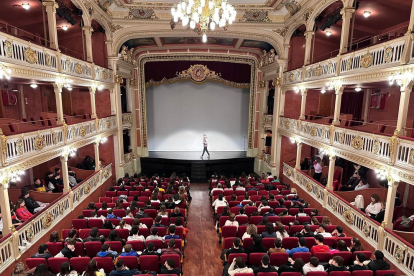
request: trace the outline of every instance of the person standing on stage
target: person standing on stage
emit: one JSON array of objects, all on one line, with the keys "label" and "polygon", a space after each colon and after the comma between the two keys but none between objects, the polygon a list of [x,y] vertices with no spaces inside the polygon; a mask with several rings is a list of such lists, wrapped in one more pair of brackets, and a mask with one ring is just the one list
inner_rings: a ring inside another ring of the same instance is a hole
[{"label": "person standing on stage", "polygon": [[210,155],[208,149],[207,150],[208,144],[208,139],[206,135],[204,133],[203,138],[203,145],[204,147],[203,152],[201,156],[202,159],[203,157],[205,152],[207,152],[207,153],[210,158]]}]

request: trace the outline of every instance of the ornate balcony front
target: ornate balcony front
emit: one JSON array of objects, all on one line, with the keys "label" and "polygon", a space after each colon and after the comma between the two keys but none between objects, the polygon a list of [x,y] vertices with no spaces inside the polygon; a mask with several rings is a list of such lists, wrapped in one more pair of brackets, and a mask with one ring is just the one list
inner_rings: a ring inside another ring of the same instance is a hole
[{"label": "ornate balcony front", "polygon": [[130,113],[123,113],[122,116],[122,120],[123,128],[126,129],[130,129],[132,126],[132,122],[133,122],[132,118],[132,114]]}]

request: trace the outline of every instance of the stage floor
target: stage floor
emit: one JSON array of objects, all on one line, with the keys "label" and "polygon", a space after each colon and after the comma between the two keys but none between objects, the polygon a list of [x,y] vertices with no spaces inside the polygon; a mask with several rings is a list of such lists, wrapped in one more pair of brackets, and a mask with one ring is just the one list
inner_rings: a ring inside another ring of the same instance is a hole
[{"label": "stage floor", "polygon": [[246,158],[246,151],[241,151],[217,152],[219,151],[210,152],[210,159],[208,159],[208,155],[205,153],[203,159],[200,158],[202,151],[196,152],[176,151],[178,152],[172,151],[149,151],[149,158],[176,159],[174,160],[218,160],[229,159],[242,158]]}]

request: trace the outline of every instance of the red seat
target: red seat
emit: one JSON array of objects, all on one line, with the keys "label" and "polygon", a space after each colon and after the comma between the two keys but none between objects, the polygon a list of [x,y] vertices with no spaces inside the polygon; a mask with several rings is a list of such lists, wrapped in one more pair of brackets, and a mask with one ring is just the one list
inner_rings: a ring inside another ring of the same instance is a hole
[{"label": "red seat", "polygon": [[148,214],[150,218],[154,219],[157,215],[157,210],[153,209],[145,209],[144,212]]},{"label": "red seat", "polygon": [[292,236],[301,231],[304,229],[304,225],[292,225],[291,227],[290,225],[289,235]]},{"label": "red seat", "polygon": [[90,229],[86,228],[88,229],[83,229],[79,230],[79,237],[83,240],[87,238],[88,237],[89,237],[91,229]]},{"label": "red seat", "polygon": [[255,274],[253,273],[235,273],[234,276],[255,276]]},{"label": "red seat", "polygon": [[112,203],[112,197],[100,197],[99,199],[99,203],[107,202],[108,203]]},{"label": "red seat", "polygon": [[127,239],[129,235],[129,230],[127,229],[115,229],[115,230],[117,233],[119,237],[120,238],[126,240],[127,240]]},{"label": "red seat", "polygon": [[263,207],[263,209],[262,207],[260,211],[261,215],[263,215],[267,212],[269,211],[270,207]]},{"label": "red seat", "polygon": [[81,229],[88,228],[88,221],[85,219],[72,219],[72,222],[73,228],[78,230]]},{"label": "red seat", "polygon": [[139,228],[139,230],[138,234],[144,236],[146,238],[149,234],[149,229],[147,228]]},{"label": "red seat", "polygon": [[308,276],[328,276],[328,273],[324,271],[312,271],[310,272],[309,272],[305,275]]},{"label": "red seat", "polygon": [[223,238],[230,237],[237,237],[237,227],[235,226],[223,226],[221,232],[222,239]]},{"label": "red seat", "polygon": [[335,229],[336,230],[337,225],[327,225],[326,228],[326,232],[332,233]]},{"label": "red seat", "polygon": [[112,197],[118,196],[119,198],[120,195],[124,195],[128,196],[128,191],[118,191],[116,195]]},{"label": "red seat", "polygon": [[121,241],[107,241],[103,244],[107,244],[109,245],[111,250],[114,251],[118,252],[120,254],[122,251],[122,247],[123,249]]},{"label": "red seat", "polygon": [[[138,197],[138,201],[146,203],[149,199],[149,196],[143,196],[144,193],[146,193],[146,191],[144,191],[140,194],[142,195]],[[150,192],[149,192],[150,194],[152,193]]]},{"label": "red seat", "polygon": [[106,210],[98,210],[97,213],[98,217],[102,216],[107,217],[108,211]]},{"label": "red seat", "polygon": [[227,238],[223,239],[222,244],[222,248],[225,249],[229,249],[233,246],[233,242],[234,238],[232,237]]},{"label": "red seat", "polygon": [[278,222],[279,220],[280,222],[280,217],[278,216],[270,216],[272,217],[268,217],[268,221],[274,223]]},{"label": "red seat", "polygon": [[175,268],[177,268],[181,269],[181,256],[177,254],[163,254],[165,255],[161,255],[160,259],[160,263],[163,264],[165,263],[167,259],[173,259],[175,262]]},{"label": "red seat", "polygon": [[343,240],[346,244],[348,248],[349,246],[350,248],[351,244],[352,237],[337,237],[336,239],[337,241],[339,240]]},{"label": "red seat", "polygon": [[95,211],[93,210],[83,210],[82,213],[84,217],[91,217],[91,213]]},{"label": "red seat", "polygon": [[302,276],[302,273],[300,272],[283,272],[278,276]]},{"label": "red seat", "polygon": [[136,251],[143,251],[145,247],[143,241],[127,241],[126,244],[131,244],[133,250]]},{"label": "red seat", "polygon": [[254,190],[251,190],[247,192],[247,194],[250,198],[250,196],[258,195],[258,192]]},{"label": "red seat", "polygon": [[[351,272],[347,271],[333,271],[329,273],[329,276],[350,276],[351,274]],[[358,271],[358,273],[359,274],[355,274],[359,276],[360,275],[359,273],[362,271]]]},{"label": "red seat", "polygon": [[[77,256],[85,256],[84,244],[81,242],[76,242],[75,247],[75,252]],[[65,244],[66,246],[66,243]]]},{"label": "red seat", "polygon": [[162,237],[166,235],[167,231],[168,230],[164,227],[154,227],[157,228],[158,232],[158,236]]},{"label": "red seat", "polygon": [[314,216],[317,220],[318,218],[319,223],[322,223],[324,216]]},{"label": "red seat", "polygon": [[240,222],[239,223],[239,225],[247,224],[249,219],[247,216],[236,216],[236,221]]},{"label": "red seat", "polygon": [[[97,242],[93,241],[95,242],[85,242],[84,245],[86,252],[87,255],[92,258],[96,256],[99,251],[101,250],[102,244],[101,242],[95,241]],[[111,260],[112,262],[112,259]]]},{"label": "red seat", "polygon": [[309,216],[299,216],[301,217],[297,217],[297,221],[298,220],[300,224],[309,224],[311,220],[311,217]]},{"label": "red seat", "polygon": [[159,260],[158,256],[154,255],[142,255],[144,256],[140,256],[139,259],[140,269],[143,270],[154,271],[158,271],[159,269]]},{"label": "red seat", "polygon": [[[175,239],[175,243],[174,248],[179,249],[181,251],[183,250],[183,246],[184,244],[183,240],[179,239]],[[164,241],[164,248],[168,248],[168,244],[169,240],[168,239]]]},{"label": "red seat", "polygon": [[282,248],[289,249],[296,248],[298,246],[299,238],[297,237],[284,237],[282,241]]},{"label": "red seat", "polygon": [[247,227],[247,225],[240,225],[238,229],[238,237],[241,239],[246,231]]},{"label": "red seat", "polygon": [[73,257],[70,259],[70,263],[73,270],[77,271],[80,275],[85,271],[90,260],[90,258],[88,257]]},{"label": "red seat", "polygon": [[261,262],[262,256],[268,254],[266,253],[253,253],[249,254],[249,266],[261,267]]},{"label": "red seat", "polygon": [[260,272],[256,275],[259,276],[278,276],[278,273],[276,272]]},{"label": "red seat", "polygon": [[311,249],[312,246],[316,245],[316,243],[314,237],[305,237],[306,245],[307,248]]},{"label": "red seat", "polygon": [[225,223],[229,218],[229,216],[221,216],[219,220],[219,228],[223,227]]},{"label": "red seat", "polygon": [[255,206],[249,206],[245,207],[245,214],[249,216],[253,213],[258,211],[258,208]]},{"label": "red seat", "polygon": [[118,226],[119,224],[119,220],[117,219],[105,219],[105,221],[103,222],[110,221],[111,221],[114,226]]},{"label": "red seat", "polygon": [[155,250],[162,249],[164,248],[164,242],[161,240],[147,240],[146,243],[146,248],[151,241],[154,245]]},{"label": "red seat", "polygon": [[323,243],[331,248],[335,249],[336,247],[336,238],[332,237],[325,237]]},{"label": "red seat", "polygon": [[[68,237],[69,230],[70,231],[74,229],[62,229],[61,234],[62,232],[62,238],[65,239]],[[79,231],[75,229],[76,232],[75,237],[79,237]]]},{"label": "red seat", "polygon": [[60,272],[61,264],[65,262],[69,262],[69,259],[65,257],[52,257],[47,260],[50,268],[50,271],[54,274],[56,274]]},{"label": "red seat", "polygon": [[46,259],[42,258],[27,258],[26,261],[26,263],[29,269],[31,269],[38,266],[38,265],[43,264],[47,267],[48,267],[48,263]]},{"label": "red seat", "polygon": [[394,270],[378,270],[375,272],[375,276],[384,276],[389,274],[390,275],[395,275],[396,273],[396,271]]},{"label": "red seat", "polygon": [[275,245],[274,246],[275,240],[275,238],[263,238],[262,240],[262,244],[268,251],[271,247],[272,249]]},{"label": "red seat", "polygon": [[371,270],[360,270],[356,271],[353,271],[351,275],[356,276],[373,276],[374,274],[375,273]]},{"label": "red seat", "polygon": [[290,208],[288,214],[292,216],[296,216],[299,212],[299,208]]},{"label": "red seat", "polygon": [[245,238],[243,241],[243,247],[244,249],[248,248],[253,245],[253,239],[251,238]]},{"label": "red seat", "polygon": [[119,256],[117,261],[122,260],[124,261],[124,265],[130,269],[138,269],[138,258],[134,256]]},{"label": "red seat", "polygon": [[100,236],[105,236],[103,237],[108,238],[111,230],[109,229],[99,229],[98,234]]},{"label": "red seat", "polygon": [[103,226],[103,222],[102,219],[91,219],[88,221],[89,227],[90,228],[97,227],[98,229],[102,227]]},{"label": "red seat", "polygon": [[284,252],[278,252],[276,253],[271,253],[270,256],[270,264],[278,267],[287,262],[289,257],[288,253]]},{"label": "red seat", "polygon": [[247,262],[247,254],[245,253],[231,253],[230,255],[229,253],[228,259],[228,263],[231,264],[234,258],[238,258],[239,257],[243,258],[244,261]]},{"label": "red seat", "polygon": [[344,260],[344,265],[347,266],[351,264],[349,263],[352,257],[352,253],[348,251],[339,251],[341,252],[336,252],[332,255],[333,257],[338,256],[342,257]]},{"label": "red seat", "polygon": [[106,191],[105,193],[105,197],[115,197],[117,192],[115,191]]},{"label": "red seat", "polygon": [[295,260],[296,258],[300,258],[306,263],[308,263],[310,259],[312,256],[313,255],[309,252],[297,252],[292,255],[292,259]]},{"label": "red seat", "polygon": [[231,207],[230,209],[230,213],[235,213],[233,214],[238,215],[241,208],[242,207],[240,207],[234,206],[236,207]]},{"label": "red seat", "polygon": [[141,218],[140,217],[139,222],[146,225],[148,229],[150,229],[153,223],[153,218]]},{"label": "red seat", "polygon": [[316,252],[312,255],[318,258],[320,262],[325,262],[327,263],[332,258],[332,254],[329,252]]},{"label": "red seat", "polygon": [[104,273],[108,274],[114,269],[114,265],[113,261],[111,257],[95,257],[92,259],[96,260],[98,269],[102,269],[101,268],[106,272]]},{"label": "red seat", "polygon": [[113,212],[114,215],[120,218],[122,218],[126,216],[126,211],[123,209],[114,209]]},{"label": "red seat", "polygon": [[252,224],[256,225],[262,221],[263,217],[264,216],[251,216],[249,220],[249,223]]},{"label": "red seat", "polygon": [[281,223],[284,225],[289,225],[289,224],[294,222],[297,219],[293,216],[285,216],[281,218]]},{"label": "red seat", "polygon": [[47,247],[48,245],[48,250],[50,253],[50,254],[54,256],[58,254],[63,248],[63,243],[61,242],[55,242],[57,243],[50,242],[46,242]]}]

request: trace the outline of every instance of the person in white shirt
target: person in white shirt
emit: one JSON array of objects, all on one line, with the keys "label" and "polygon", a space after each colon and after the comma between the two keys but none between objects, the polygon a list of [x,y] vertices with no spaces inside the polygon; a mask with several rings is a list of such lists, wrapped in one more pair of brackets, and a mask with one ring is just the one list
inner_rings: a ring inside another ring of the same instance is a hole
[{"label": "person in white shirt", "polygon": [[246,229],[246,232],[243,234],[242,239],[243,241],[246,238],[250,238],[254,235],[257,234],[257,229],[256,225],[252,224],[249,224]]},{"label": "person in white shirt", "polygon": [[324,267],[323,266],[319,264],[319,261],[317,257],[311,257],[309,261],[309,263],[305,264],[303,268],[303,275],[305,275],[309,272],[318,271],[324,271]]},{"label": "person in white shirt", "polygon": [[376,194],[372,194],[371,197],[371,202],[364,210],[367,215],[377,215],[381,210],[381,204],[379,196]]},{"label": "person in white shirt", "polygon": [[[246,266],[245,263],[244,259],[240,257],[236,258],[234,258],[233,261],[228,270],[228,274],[231,276],[233,276],[237,273],[253,273],[253,269]],[[237,268],[234,267],[236,266]]]},{"label": "person in white shirt", "polygon": [[365,179],[360,179],[359,183],[358,184],[355,188],[355,191],[363,190],[369,188],[369,185]]},{"label": "person in white shirt", "polygon": [[276,225],[276,238],[278,238],[282,240],[283,240],[284,237],[289,237],[289,235],[286,230],[285,232],[284,226],[281,222],[277,222]]},{"label": "person in white shirt", "polygon": [[163,238],[159,236],[158,236],[157,232],[158,234],[158,229],[156,227],[152,227],[154,228],[151,228],[151,235],[147,236],[146,241],[153,240],[163,240]]},{"label": "person in white shirt", "polygon": [[297,217],[301,217],[308,216],[308,214],[304,212],[304,208],[303,207],[299,207],[299,213],[295,216]]},{"label": "person in white shirt", "polygon": [[324,237],[332,237],[331,233],[327,232],[326,231],[326,225],[322,223],[318,225],[320,226],[319,227],[314,233],[314,235],[320,234],[321,235]]},{"label": "person in white shirt", "polygon": [[207,152],[208,156],[209,158],[210,156],[209,152],[207,148],[208,148],[208,139],[205,133],[203,136],[203,152],[201,156],[201,160],[203,157],[205,152]]},{"label": "person in white shirt", "polygon": [[224,199],[223,194],[220,194],[216,200],[212,203],[212,207],[214,207],[217,212],[218,207],[223,206],[227,206],[227,202],[225,198]]},{"label": "person in white shirt", "polygon": [[218,184],[216,188],[214,188],[211,190],[211,194],[213,194],[214,191],[222,191],[223,192],[222,184]]},{"label": "person in white shirt", "polygon": [[133,226],[130,232],[131,232],[132,235],[128,237],[127,241],[141,241],[145,242],[145,237],[142,235],[138,235],[139,229],[138,231],[138,227],[134,226]]},{"label": "person in white shirt", "polygon": [[322,162],[320,157],[316,157],[316,158],[313,164],[314,170],[315,171],[314,174],[313,178],[317,181],[319,182],[321,181],[322,171]]},{"label": "person in white shirt", "polygon": [[235,220],[235,216],[236,217],[234,213],[230,213],[229,218],[225,223],[224,226],[236,226],[238,230],[239,225],[238,221]]},{"label": "person in white shirt", "polygon": [[244,188],[243,184],[241,184],[234,190],[239,191],[245,191],[245,186]]}]

